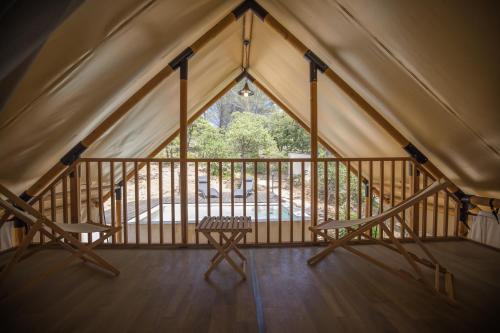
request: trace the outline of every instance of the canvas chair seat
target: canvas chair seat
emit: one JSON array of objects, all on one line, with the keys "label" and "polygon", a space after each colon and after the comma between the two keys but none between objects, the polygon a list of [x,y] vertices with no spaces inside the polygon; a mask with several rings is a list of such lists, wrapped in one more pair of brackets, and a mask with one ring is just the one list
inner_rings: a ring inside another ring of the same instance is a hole
[{"label": "canvas chair seat", "polygon": [[74,224],[58,223],[54,223],[57,225],[63,230],[70,233],[88,233],[103,232],[109,230],[110,228],[109,226],[92,224],[90,223],[80,223]]}]

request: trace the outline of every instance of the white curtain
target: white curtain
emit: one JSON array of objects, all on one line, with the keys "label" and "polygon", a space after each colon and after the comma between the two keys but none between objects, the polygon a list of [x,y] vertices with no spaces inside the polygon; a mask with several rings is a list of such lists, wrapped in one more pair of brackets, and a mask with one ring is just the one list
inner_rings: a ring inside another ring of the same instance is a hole
[{"label": "white curtain", "polygon": [[12,231],[13,223],[11,222],[7,222],[1,227],[0,232],[0,251],[6,250],[12,247]]},{"label": "white curtain", "polygon": [[481,211],[478,215],[473,218],[473,222],[471,226],[471,229],[468,235],[469,239],[485,244],[498,248],[500,248],[500,224],[498,224],[493,214],[489,212],[485,212]]}]

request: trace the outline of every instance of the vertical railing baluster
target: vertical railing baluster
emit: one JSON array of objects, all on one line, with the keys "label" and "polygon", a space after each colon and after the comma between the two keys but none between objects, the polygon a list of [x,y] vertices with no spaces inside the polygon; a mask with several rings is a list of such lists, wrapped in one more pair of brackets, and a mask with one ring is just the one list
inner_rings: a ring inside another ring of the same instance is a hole
[{"label": "vertical railing baluster", "polygon": [[289,213],[290,233],[290,237],[289,239],[290,243],[293,243],[293,236],[294,218],[294,214],[293,193],[293,163],[291,160],[289,163],[289,197],[290,195],[289,202]]},{"label": "vertical railing baluster", "polygon": [[97,161],[98,171],[98,202],[99,208],[98,206],[99,218],[99,223],[101,224],[105,224],[104,221],[103,202],[102,182],[102,163],[100,160],[98,163]]},{"label": "vertical railing baluster", "polygon": [[[257,245],[259,241],[258,238],[259,234],[258,223],[258,166],[257,162],[254,162],[254,207],[255,219],[254,223],[255,227],[255,242]],[[232,195],[234,195],[234,193],[232,190]],[[232,183],[233,185],[233,181],[232,179]]]},{"label": "vertical railing baluster", "polygon": [[128,211],[128,202],[127,183],[128,179],[127,178],[127,163],[124,161],[122,164],[122,186],[123,218],[123,242],[124,244],[128,244],[128,215],[127,217]]},{"label": "vertical railing baluster", "polygon": [[158,196],[159,218],[159,238],[160,244],[164,244],[164,235],[163,208],[163,162],[159,160],[158,165]]},{"label": "vertical railing baluster", "polygon": [[346,219],[349,220],[351,219],[351,206],[350,208],[351,202],[351,169],[350,171],[351,166],[350,162],[348,159],[346,166],[347,171],[347,175],[346,182],[347,182],[346,187]]},{"label": "vertical railing baluster", "polygon": [[[427,210],[428,198],[425,198],[422,203],[422,231],[421,238],[425,239],[427,236]],[[423,175],[422,184],[423,182],[423,188],[427,188],[428,178],[427,173],[424,172]]]},{"label": "vertical railing baluster", "polygon": [[175,204],[175,162],[171,160],[170,165],[170,192],[171,214],[171,240],[172,244],[176,244],[176,231]]},{"label": "vertical railing baluster", "polygon": [[445,192],[444,197],[444,202],[443,217],[444,221],[443,232],[443,237],[448,237],[448,233],[449,215],[449,211],[448,213],[449,207],[449,195],[447,191],[443,191]]},{"label": "vertical railing baluster", "polygon": [[282,244],[282,206],[281,202],[282,198],[282,164],[280,160],[278,163],[278,243]]},{"label": "vertical railing baluster", "polygon": [[[340,211],[340,203],[339,196],[340,192],[339,185],[340,187],[339,174],[340,176],[339,167],[339,162],[337,159],[335,162],[335,220],[339,220],[340,218],[339,209]],[[335,229],[335,238],[338,239],[339,237],[339,229]]]},{"label": "vertical railing baluster", "polygon": [[[401,201],[404,201],[406,198],[406,161],[404,160],[400,163],[402,163],[402,182],[401,197]],[[405,234],[405,230],[403,225],[401,225],[401,236],[400,234],[401,239],[404,239],[406,235]],[[404,210],[401,215],[402,215],[402,219],[406,224],[406,210]]]},{"label": "vertical railing baluster", "polygon": [[207,162],[207,199],[206,197],[207,203],[207,215],[210,216],[211,216],[211,163],[209,162]]},{"label": "vertical railing baluster", "polygon": [[[358,170],[357,175],[357,185],[358,189],[357,198],[358,199],[357,204],[357,218],[360,219],[362,218],[363,197],[362,196],[362,181],[363,177],[362,172],[362,161],[358,159],[357,166]],[[361,235],[358,235],[358,240],[362,239]]]},{"label": "vertical railing baluster", "polygon": [[68,200],[67,198],[68,192],[67,188],[68,184],[67,179],[67,175],[64,175],[62,178],[62,196],[63,196],[62,200],[63,204],[63,223],[68,223]]},{"label": "vertical railing baluster", "polygon": [[305,242],[305,162],[301,160],[301,238],[302,242]]},{"label": "vertical railing baluster", "polygon": [[232,160],[230,163],[230,171],[231,193],[230,197],[231,203],[231,217],[234,217],[234,163]]},{"label": "vertical railing baluster", "polygon": [[266,214],[266,218],[267,236],[266,234],[267,239],[267,243],[270,243],[270,166],[268,161],[266,161]]},{"label": "vertical railing baluster", "polygon": [[[395,205],[395,162],[393,159],[391,162],[391,207],[394,207]],[[393,217],[391,217],[391,232],[394,236],[395,232],[394,231],[395,225],[395,218]]]},{"label": "vertical railing baluster", "polygon": [[[198,163],[196,160],[194,164],[195,172],[195,191],[194,189],[195,195],[195,225],[198,226],[199,222],[199,203],[198,194],[199,190],[198,185],[199,178],[198,169]],[[199,244],[199,232],[195,231],[195,240],[196,244]]]},{"label": "vertical railing baluster", "polygon": [[[411,227],[413,232],[418,236],[420,236],[420,203],[416,203],[411,209]],[[411,183],[412,195],[414,195],[419,191],[420,181],[419,172],[416,167],[415,162],[411,161],[409,164],[412,170]]]},{"label": "vertical railing baluster", "polygon": [[[111,203],[111,227],[115,227],[116,223],[115,222],[116,215],[115,217],[116,207],[115,187],[114,180],[114,162],[112,161],[109,163],[110,167],[110,171],[109,175],[110,181],[110,191],[111,195],[110,199]],[[116,244],[116,235],[117,234],[113,233],[112,238],[112,244]]]},{"label": "vertical railing baluster", "polygon": [[146,197],[147,209],[147,241],[149,246],[152,242],[152,238],[151,213],[151,166],[149,161],[147,161],[146,164],[146,182],[147,180],[146,189],[146,193],[147,199]]},{"label": "vertical railing baluster", "polygon": [[460,206],[458,202],[459,201],[454,200],[455,204],[455,212],[454,227],[454,231],[453,233],[455,237],[458,237],[459,233],[459,224]]},{"label": "vertical railing baluster", "polygon": [[[243,185],[242,183],[243,195],[243,216],[247,216],[246,205],[246,198],[247,194],[246,189],[247,184],[246,183],[247,176],[246,175],[246,163],[244,160],[242,163],[242,177]],[[243,239],[244,244],[248,243],[247,242],[246,232]]]},{"label": "vertical railing baluster", "polygon": [[[369,182],[368,191],[368,216],[373,216],[373,162],[371,159],[369,162],[369,177],[368,184]],[[371,237],[372,235],[373,237],[373,230],[375,229],[371,228],[373,229],[369,231]],[[375,227],[378,228],[380,227]]]},{"label": "vertical railing baluster", "polygon": [[[38,204],[39,212],[42,216],[45,216],[44,211],[44,197],[45,193],[42,193],[39,198]],[[41,244],[44,244],[45,242],[44,235],[43,233],[39,231],[38,233],[39,235],[39,239]]]},{"label": "vertical railing baluster", "polygon": [[[85,172],[86,194],[86,222],[88,222],[92,220],[92,213],[91,208],[92,210],[91,201],[91,181],[90,168],[90,164],[87,160],[87,162],[85,162]],[[92,235],[93,234],[89,233],[87,235],[87,239],[88,243],[91,243],[92,239]]]},{"label": "vertical railing baluster", "polygon": [[439,198],[439,192],[438,192],[434,194],[433,203],[433,237],[437,237],[438,216]]},{"label": "vertical railing baluster", "polygon": [[136,236],[135,234],[136,244],[140,244],[140,225],[139,206],[139,202],[140,198],[139,193],[139,172],[138,163],[136,160],[134,163],[134,170],[135,202],[135,228]]},{"label": "vertical railing baluster", "polygon": [[[54,185],[54,186],[50,188],[50,193],[51,211],[51,220],[55,222],[57,221],[57,217],[56,210],[57,209],[56,204],[56,196],[55,189],[56,185]],[[55,231],[52,229],[51,231],[52,235],[55,235]],[[91,236],[89,239],[91,240]]]},{"label": "vertical railing baluster", "polygon": [[[379,213],[382,213],[384,210],[384,188],[385,182],[384,177],[385,179],[384,170],[384,161],[382,160],[378,163],[380,163],[380,182],[379,201]],[[380,231],[378,235],[380,240],[384,239],[382,227],[381,229],[380,227]],[[386,222],[387,221],[382,222],[385,224]]]},{"label": "vertical railing baluster", "polygon": [[325,160],[323,164],[324,184],[324,221],[325,223],[328,219],[328,161]]},{"label": "vertical railing baluster", "polygon": [[219,217],[222,217],[223,215],[223,204],[222,206],[223,201],[223,197],[222,178],[223,177],[222,170],[222,166],[223,166],[221,161],[219,161],[218,166],[218,178],[219,198],[218,197],[219,205]]}]

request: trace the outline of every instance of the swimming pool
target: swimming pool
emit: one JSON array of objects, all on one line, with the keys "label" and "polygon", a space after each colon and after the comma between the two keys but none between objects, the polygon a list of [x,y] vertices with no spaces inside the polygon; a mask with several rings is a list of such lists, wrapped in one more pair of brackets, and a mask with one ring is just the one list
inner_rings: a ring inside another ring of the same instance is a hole
[{"label": "swimming pool", "polygon": [[[257,206],[257,212],[258,222],[267,222],[267,204],[260,202]],[[278,203],[269,203],[269,221],[279,221],[279,210]],[[172,219],[172,208],[171,204],[163,204],[163,223],[171,223]],[[290,220],[290,212],[288,202],[283,202],[281,210],[281,217],[284,222]],[[196,208],[195,204],[188,204],[188,223],[195,223],[196,213]],[[159,224],[160,217],[159,210],[159,205],[151,208],[151,223],[155,224]],[[198,204],[198,214],[199,220],[208,215],[208,207],[206,203],[202,204]],[[255,203],[246,203],[246,216],[250,216],[255,222]],[[220,215],[218,202],[210,204],[210,216],[216,216]],[[234,203],[234,216],[243,216],[243,203]],[[231,216],[231,203],[222,203],[222,215],[227,216]],[[174,204],[174,214],[176,223],[180,222],[180,203]],[[147,224],[148,218],[147,210],[139,215],[139,224]],[[295,208],[293,214],[293,219],[298,220],[302,219],[300,208]],[[135,217],[128,220],[128,223],[135,223]],[[305,213],[303,218],[308,218],[309,214]]]}]

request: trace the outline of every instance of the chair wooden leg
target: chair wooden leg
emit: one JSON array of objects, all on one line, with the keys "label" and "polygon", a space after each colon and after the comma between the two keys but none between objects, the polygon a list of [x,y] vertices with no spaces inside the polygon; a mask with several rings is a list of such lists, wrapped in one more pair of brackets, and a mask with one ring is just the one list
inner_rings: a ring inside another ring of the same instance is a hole
[{"label": "chair wooden leg", "polygon": [[23,254],[31,242],[33,238],[36,233],[42,226],[41,222],[37,221],[30,228],[28,233],[21,244],[20,244],[13,257],[9,262],[3,269],[0,274],[0,284],[3,282],[8,274],[21,258]]},{"label": "chair wooden leg", "polygon": [[320,231],[312,229],[311,231],[316,234],[330,241],[329,245],[324,249],[315,255],[309,258],[307,262],[310,265],[314,265],[316,264],[327,256],[335,250],[339,245],[339,241],[344,241],[341,243],[340,244],[345,243],[344,239],[348,237],[348,239],[351,239],[350,235],[347,235],[340,239],[341,240],[336,240],[329,236],[326,232],[324,233]]},{"label": "chair wooden leg", "polygon": [[[119,275],[119,270],[112,265],[86,246],[82,244],[79,240],[63,230],[52,222],[47,220],[43,222],[45,222],[49,227],[53,229],[60,234],[76,248],[89,257],[93,259],[102,267],[112,272],[116,275]],[[118,228],[113,228],[108,231],[115,232],[119,230]],[[106,239],[101,237],[97,240],[101,240],[100,243]]]},{"label": "chair wooden leg", "polygon": [[393,243],[408,262],[415,272],[419,277],[422,281],[425,284],[425,280],[422,272],[420,268],[413,259],[408,253],[407,251],[401,244],[394,236],[385,224],[381,223],[380,225],[384,232],[386,232]]}]

